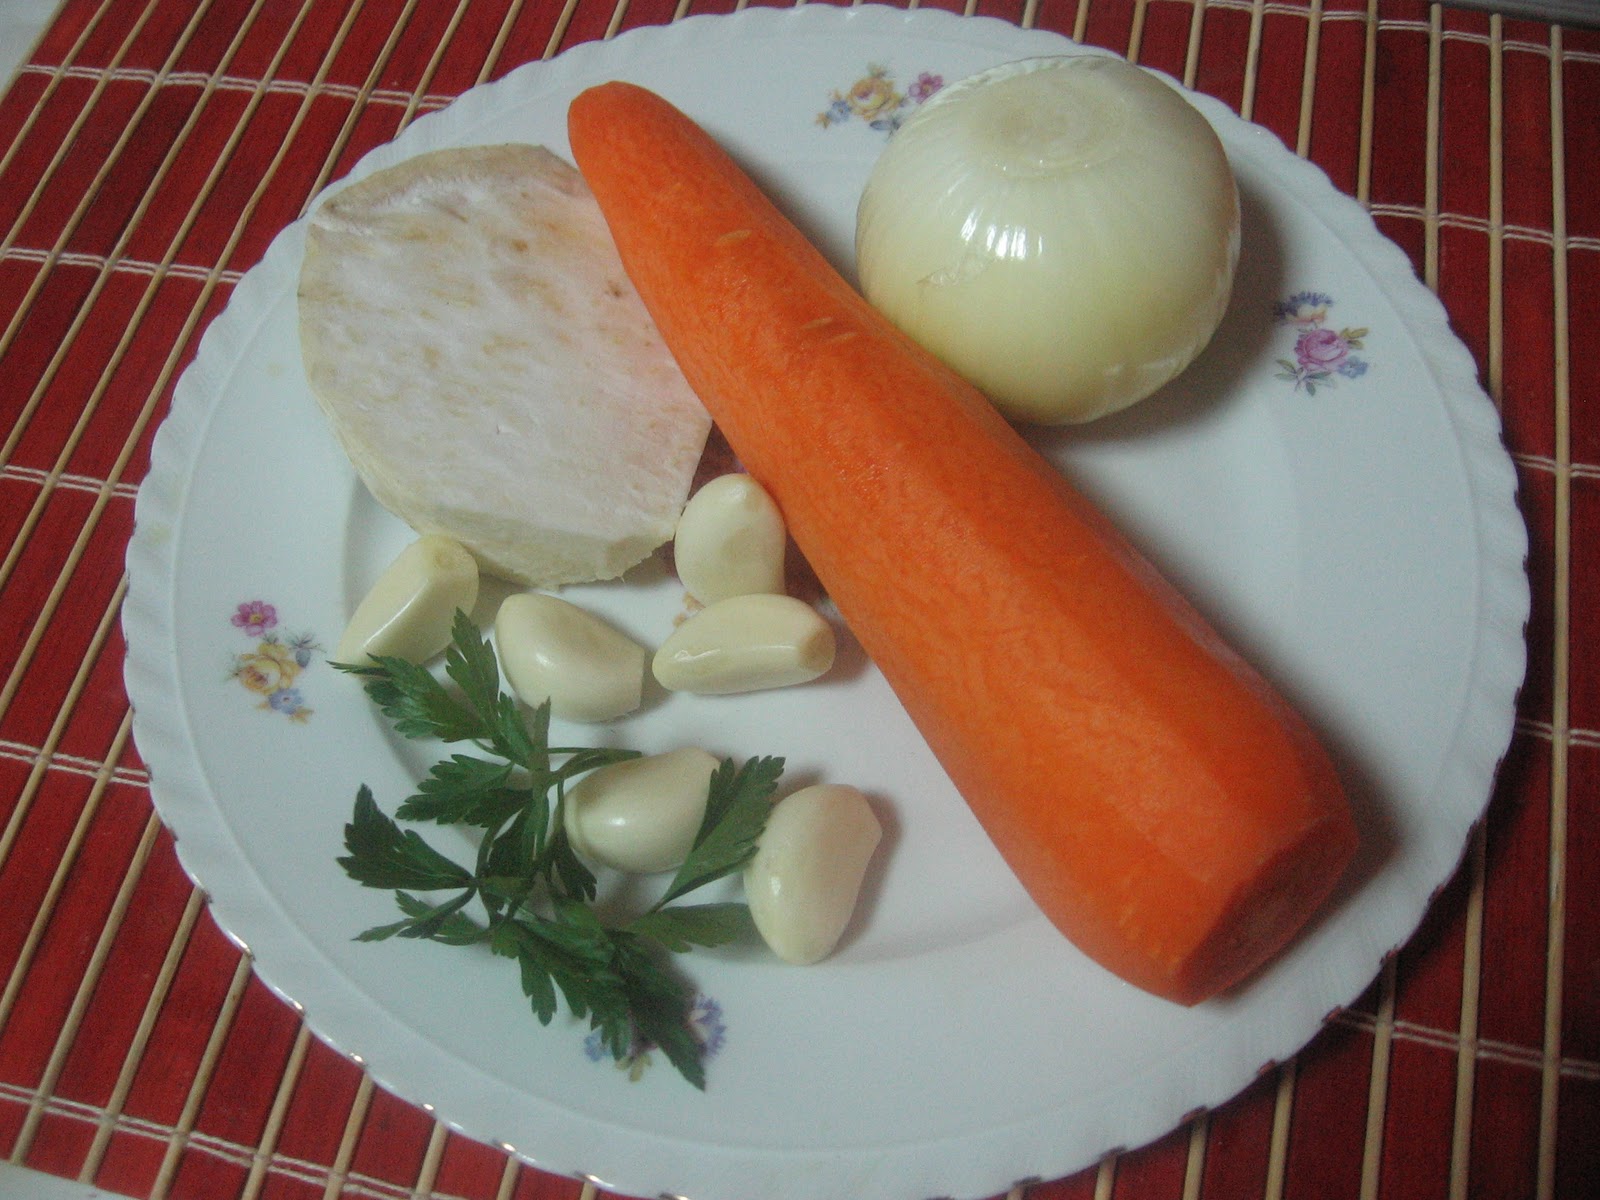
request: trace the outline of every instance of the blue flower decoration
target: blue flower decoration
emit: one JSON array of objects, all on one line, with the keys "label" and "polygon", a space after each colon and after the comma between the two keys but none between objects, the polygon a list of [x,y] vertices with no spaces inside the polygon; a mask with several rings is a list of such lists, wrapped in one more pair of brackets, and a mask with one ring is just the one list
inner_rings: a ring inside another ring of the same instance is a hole
[{"label": "blue flower decoration", "polygon": [[277,690],[268,696],[268,703],[273,710],[292,716],[304,707],[304,699],[299,689],[295,688]]},{"label": "blue flower decoration", "polygon": [[1292,295],[1286,300],[1278,302],[1274,305],[1274,317],[1281,322],[1300,322],[1313,321],[1319,323],[1326,312],[1334,303],[1333,297],[1329,294],[1312,291],[1302,291]]}]

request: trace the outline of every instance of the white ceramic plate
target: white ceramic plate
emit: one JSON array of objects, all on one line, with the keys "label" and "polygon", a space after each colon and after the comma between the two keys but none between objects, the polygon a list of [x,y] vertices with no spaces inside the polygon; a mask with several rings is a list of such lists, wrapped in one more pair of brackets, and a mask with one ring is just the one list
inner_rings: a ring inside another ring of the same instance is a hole
[{"label": "white ceramic plate", "polygon": [[[394,916],[388,896],[356,887],[334,863],[355,790],[364,781],[391,812],[429,757],[392,737],[352,682],[324,663],[352,605],[408,533],[369,500],[329,436],[302,379],[293,299],[304,230],[291,225],[240,284],[180,384],[139,497],[126,615],[128,686],[157,804],[220,923],[251,950],[262,978],[300,1006],[317,1034],[366,1063],[379,1081],[475,1137],[507,1144],[548,1170],[594,1176],[609,1190],[713,1198],[979,1196],[1076,1170],[1109,1149],[1147,1142],[1294,1052],[1368,983],[1455,867],[1508,740],[1523,658],[1525,536],[1496,416],[1436,301],[1361,210],[1271,136],[1201,97],[1234,162],[1244,200],[1244,254],[1234,304],[1213,349],[1165,394],[1114,420],[1037,440],[1306,712],[1336,752],[1368,835],[1363,859],[1324,920],[1241,994],[1185,1011],[1128,988],[1084,959],[1046,925],[1005,869],[875,671],[845,637],[840,669],[818,686],[736,699],[659,698],[607,735],[649,751],[694,742],[723,755],[783,754],[792,780],[846,780],[868,790],[890,830],[860,923],[836,957],[813,969],[786,968],[753,951],[693,955],[685,965],[708,998],[709,1088],[698,1094],[655,1054],[622,1070],[588,1055],[582,1026],[533,1022],[508,962],[431,944],[357,944],[351,935]],[[890,126],[926,87],[1011,58],[1078,50],[1059,36],[934,12],[818,7],[689,20],[581,47],[473,92],[366,157],[355,175],[441,145],[526,140],[565,152],[564,109],[584,85],[623,77],[658,89],[721,137],[840,264],[848,264],[855,198]],[[665,636],[681,593],[648,565],[625,583],[576,590],[647,644]]]}]

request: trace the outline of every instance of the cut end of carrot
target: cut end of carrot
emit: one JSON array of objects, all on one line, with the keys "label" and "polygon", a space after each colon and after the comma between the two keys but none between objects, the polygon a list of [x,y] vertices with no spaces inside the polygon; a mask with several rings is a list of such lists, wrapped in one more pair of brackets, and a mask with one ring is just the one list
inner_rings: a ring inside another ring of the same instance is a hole
[{"label": "cut end of carrot", "polygon": [[1311,829],[1235,895],[1220,915],[1212,930],[1172,976],[1165,991],[1150,989],[1178,1003],[1191,1006],[1244,986],[1276,958],[1300,934],[1314,915],[1319,912],[1348,868],[1357,848],[1357,833],[1347,808],[1331,809],[1326,820]]},{"label": "cut end of carrot", "polygon": [[[1358,845],[1357,829],[1337,784],[1330,791],[1306,797],[1300,820],[1288,825],[1241,826],[1235,833],[1240,853],[1228,864],[1177,859],[1148,843],[1137,830],[1103,824],[1092,831],[1093,853],[1081,854],[1064,847],[1071,837],[1047,842],[1036,829],[1029,846],[997,844],[1045,916],[1084,953],[1117,976],[1154,995],[1185,1006],[1196,1005],[1246,986],[1295,942],[1323,908],[1353,861]],[[985,827],[1003,837],[1007,828],[991,819]]]}]

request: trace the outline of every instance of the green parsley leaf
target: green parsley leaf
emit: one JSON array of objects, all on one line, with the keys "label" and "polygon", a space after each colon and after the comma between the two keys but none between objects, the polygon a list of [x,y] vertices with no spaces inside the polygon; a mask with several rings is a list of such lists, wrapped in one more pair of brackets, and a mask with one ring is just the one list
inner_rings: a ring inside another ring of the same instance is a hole
[{"label": "green parsley leaf", "polygon": [[473,875],[434,850],[414,832],[401,830],[396,823],[379,810],[368,788],[364,784],[358,791],[352,821],[345,826],[345,845],[350,854],[337,860],[350,876],[368,887],[429,891],[473,886]]},{"label": "green parsley leaf", "polygon": [[[511,761],[526,768],[537,778],[542,778],[548,767],[547,734],[532,735],[523,720],[517,701],[511,696],[502,694],[493,705],[491,744],[498,752]],[[543,715],[544,723],[548,723],[549,703],[545,701],[535,712]]]},{"label": "green parsley leaf", "polygon": [[531,958],[551,977],[573,1015],[603,1021],[627,1021],[626,995],[613,965],[614,949],[609,933],[597,919],[573,920],[569,918],[517,923],[520,934],[519,955]]},{"label": "green parsley leaf", "polygon": [[410,923],[408,936],[427,937],[446,944],[469,945],[480,943],[485,939],[485,928],[459,911],[471,898],[470,892],[442,905],[430,905],[404,892],[396,892],[396,899],[399,906],[408,916]]},{"label": "green parsley leaf", "polygon": [[548,1025],[558,1010],[558,999],[551,975],[527,941],[524,927],[516,922],[506,922],[497,926],[491,937],[491,948],[495,954],[514,959],[518,964],[522,989],[540,1023]]},{"label": "green parsley leaf", "polygon": [[411,821],[431,821],[441,824],[465,824],[482,828],[492,828],[503,823],[527,804],[528,790],[508,787],[514,767],[509,763],[458,754],[434,764],[427,778],[419,784],[417,794],[403,802],[395,814],[398,818]]},{"label": "green parsley leaf", "polygon": [[461,691],[465,703],[476,715],[482,730],[477,736],[497,753],[514,763],[540,775],[546,766],[548,737],[549,703],[540,704],[535,710],[533,732],[524,722],[519,704],[515,698],[499,690],[500,673],[493,649],[466,614],[458,609],[453,622],[451,644],[446,648],[445,672]]},{"label": "green parsley leaf", "polygon": [[462,946],[483,940],[483,929],[459,911],[474,898],[474,891],[468,890],[441,904],[429,904],[402,891],[395,892],[398,905],[408,915],[404,920],[387,925],[372,928],[359,935],[357,940],[368,941],[385,940],[392,936],[420,939],[431,939]]},{"label": "green parsley leaf", "polygon": [[680,905],[652,910],[635,917],[626,927],[628,932],[653,940],[674,953],[683,953],[694,946],[713,947],[731,943],[752,934],[755,928],[747,906],[741,903],[726,902],[700,905]]},{"label": "green parsley leaf", "polygon": [[725,759],[712,776],[706,812],[691,851],[656,907],[660,908],[692,890],[737,871],[755,854],[756,844],[772,806],[772,797],[785,762],[780,758],[768,757],[750,760],[737,769],[731,759]]},{"label": "green parsley leaf", "polygon": [[706,1083],[703,1059],[703,1046],[688,1023],[693,999],[690,989],[676,976],[663,968],[644,948],[645,943],[632,935],[618,935],[618,967],[624,982],[635,1039],[659,1047],[686,1080],[703,1091]]},{"label": "green parsley leaf", "polygon": [[468,703],[487,724],[492,724],[500,693],[498,664],[491,647],[465,612],[457,610],[453,619],[451,643],[446,647],[445,668],[447,676],[456,683]]},{"label": "green parsley leaf", "polygon": [[371,927],[363,931],[356,936],[356,941],[369,942],[383,941],[398,934],[411,925],[412,921],[409,917],[389,924]]},{"label": "green parsley leaf", "polygon": [[488,728],[472,708],[453,695],[426,669],[399,658],[375,656],[371,665],[332,664],[337,668],[360,677],[368,694],[401,735],[415,739],[436,738],[448,742],[482,739],[488,735]]}]

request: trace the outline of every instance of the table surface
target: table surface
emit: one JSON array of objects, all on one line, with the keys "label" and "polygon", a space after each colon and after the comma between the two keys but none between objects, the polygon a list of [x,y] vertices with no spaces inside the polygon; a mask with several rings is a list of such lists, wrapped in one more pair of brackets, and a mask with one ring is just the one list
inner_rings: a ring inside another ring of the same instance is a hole
[{"label": "table surface", "polygon": [[[0,1146],[12,1163],[138,1197],[556,1198],[595,1192],[593,1185],[523,1166],[375,1087],[358,1066],[325,1047],[252,975],[250,958],[218,931],[153,811],[121,681],[122,558],[151,439],[178,376],[239,278],[317,188],[416,115],[518,65],[630,27],[736,8],[732,0],[254,0],[67,0],[0,100],[0,940]],[[1502,414],[1531,536],[1530,666],[1512,744],[1484,820],[1419,932],[1301,1054],[1151,1146],[1121,1152],[1072,1177],[1013,1188],[1033,1200],[1076,1197],[1591,1196],[1600,1192],[1600,542],[1600,359],[1581,335],[1600,306],[1600,35],[1580,28],[1398,0],[985,0],[964,10],[1066,33],[1167,71],[1270,128],[1365,205],[1442,299]]]}]

